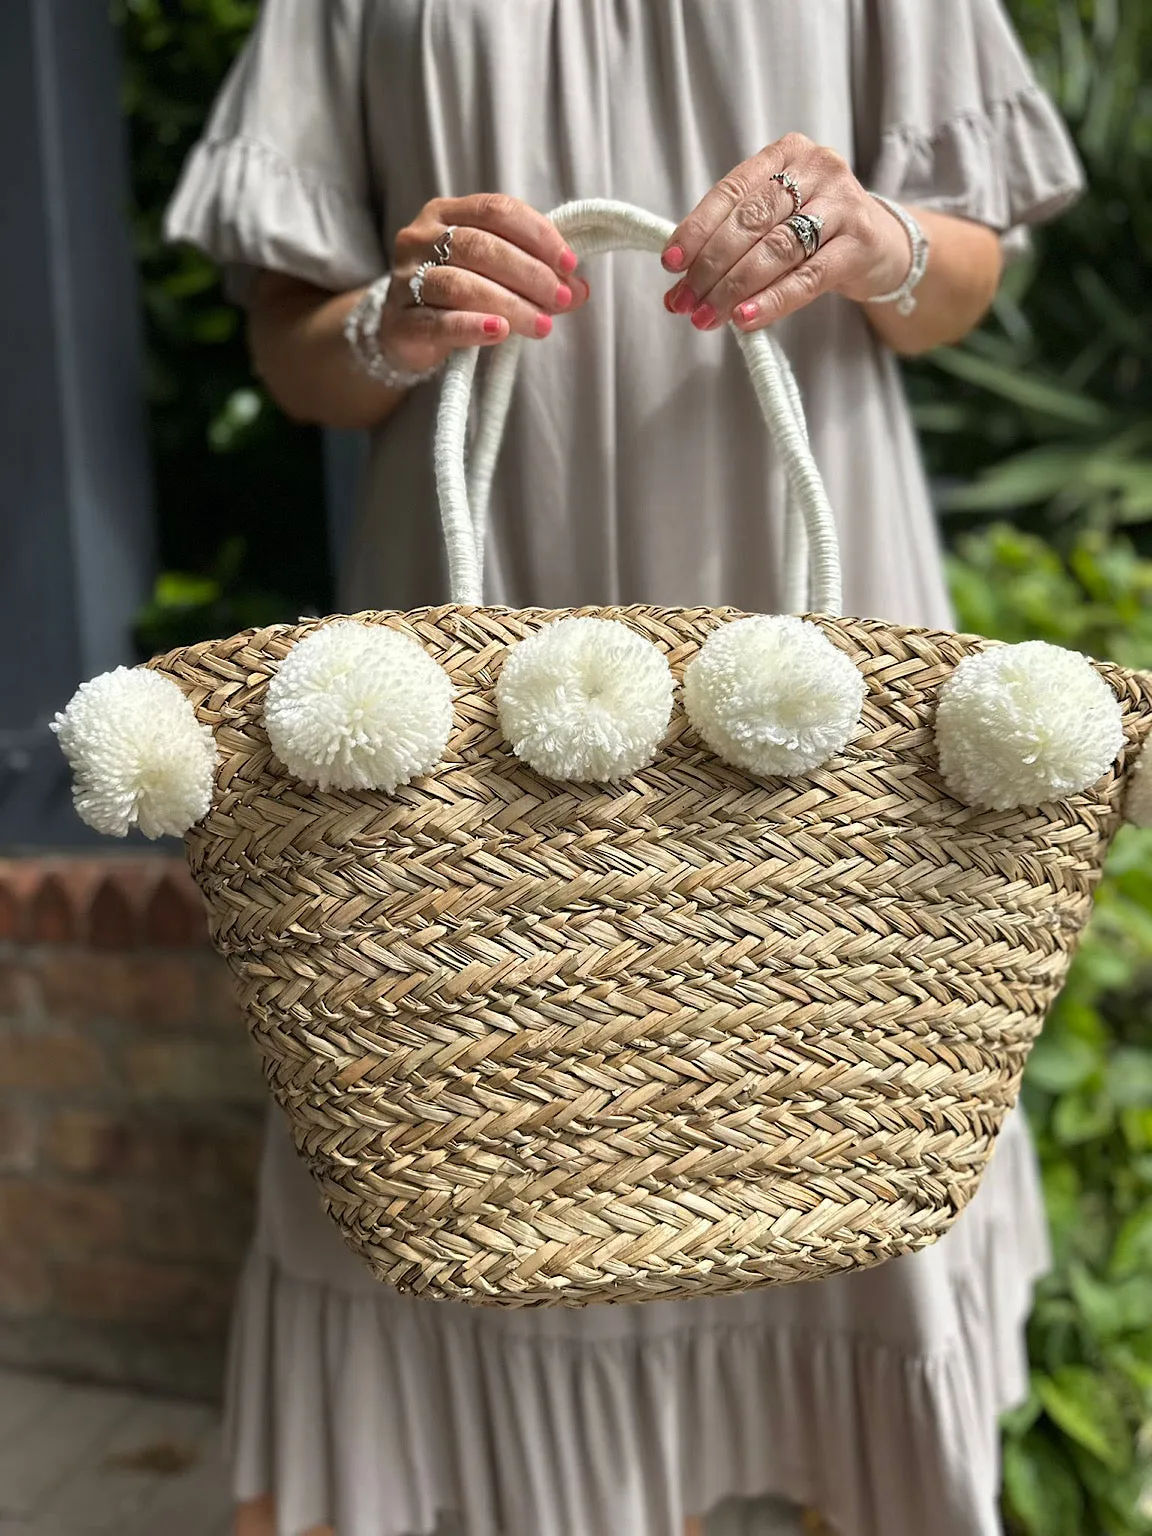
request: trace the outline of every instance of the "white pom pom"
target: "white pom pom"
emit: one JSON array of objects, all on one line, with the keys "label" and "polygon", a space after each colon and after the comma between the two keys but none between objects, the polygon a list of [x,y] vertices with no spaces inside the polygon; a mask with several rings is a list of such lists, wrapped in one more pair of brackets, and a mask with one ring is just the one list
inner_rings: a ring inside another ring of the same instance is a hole
[{"label": "white pom pom", "polygon": [[671,716],[674,684],[666,658],[655,645],[622,623],[588,616],[564,619],[525,638],[510,651],[497,681],[496,696],[501,726],[515,753],[541,775],[558,780],[608,782],[633,774],[652,761],[667,731]]},{"label": "white pom pom", "polygon": [[1122,712],[1116,696],[1085,656],[1044,642],[1036,641],[996,647],[965,657],[942,688],[936,723],[936,738],[941,770],[950,794],[966,804],[994,810],[1036,806],[1085,791],[1106,773],[1123,744]]},{"label": "white pom pom", "polygon": [[825,763],[848,743],[859,724],[866,682],[849,656],[837,649],[818,626],[794,616],[756,616],[734,621],[713,632],[684,673],[686,711],[700,737],[721,759],[742,770],[766,777],[799,775]]},{"label": "white pom pom", "polygon": [[1152,828],[1152,736],[1145,742],[1132,770],[1123,812],[1127,820],[1139,828]]},{"label": "white pom pom", "polygon": [[453,726],[453,685],[443,668],[411,637],[387,627],[345,620],[323,626],[302,639],[281,663],[268,686],[263,718],[274,753],[294,776],[321,789],[373,789],[393,793],[397,787],[431,771],[441,760]]},{"label": "white pom pom", "polygon": [[216,744],[210,727],[198,721],[193,706],[176,682],[158,671],[121,667],[82,685],[52,726],[74,773],[74,801],[80,818],[99,833],[123,837],[134,824],[148,837],[180,836],[205,815],[210,806],[216,759]]}]

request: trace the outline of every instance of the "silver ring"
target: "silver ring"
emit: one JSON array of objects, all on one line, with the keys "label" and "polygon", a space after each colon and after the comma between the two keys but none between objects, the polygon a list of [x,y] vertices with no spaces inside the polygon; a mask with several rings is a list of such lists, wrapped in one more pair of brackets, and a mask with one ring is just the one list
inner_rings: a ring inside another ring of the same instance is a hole
[{"label": "silver ring", "polygon": [[424,283],[427,273],[434,268],[448,265],[451,257],[452,241],[456,226],[448,226],[433,244],[433,258],[421,263],[409,281],[409,287],[414,303],[418,306],[423,306],[426,302],[423,296]]},{"label": "silver ring", "polygon": [[809,214],[795,214],[783,221],[791,231],[803,248],[805,259],[810,259],[819,249],[824,222],[820,216]]},{"label": "silver ring", "polygon": [[415,272],[409,279],[409,289],[414,302],[418,306],[424,306],[425,302],[423,295],[424,284],[427,273],[440,263],[432,261],[425,261],[418,266]]},{"label": "silver ring", "polygon": [[781,184],[791,195],[793,202],[793,214],[799,214],[803,206],[804,199],[796,180],[789,172],[779,172],[773,174],[770,179]]}]

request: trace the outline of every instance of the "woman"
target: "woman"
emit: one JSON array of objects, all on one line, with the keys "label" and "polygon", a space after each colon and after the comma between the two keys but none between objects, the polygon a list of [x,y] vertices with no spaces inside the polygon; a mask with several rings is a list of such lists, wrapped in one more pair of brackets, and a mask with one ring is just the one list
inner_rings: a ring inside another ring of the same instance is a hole
[{"label": "woman", "polygon": [[[392,387],[437,366],[454,347],[530,337],[493,496],[487,599],[516,605],[642,602],[780,607],[781,474],[726,326],[778,325],[806,397],[815,451],[840,519],[849,612],[948,627],[950,618],[929,504],[894,357],[962,336],[984,314],[998,283],[1005,238],[1062,209],[1080,186],[1074,155],[995,0],[337,0],[268,0],[187,169],[167,225],[232,268],[247,297],[255,364],[284,409],[301,420],[371,430],[371,455],[340,607],[411,607],[446,596],[431,475],[435,383]],[[339,1243],[279,1122],[270,1126],[258,1231],[239,1300],[228,1398],[240,1532],[295,1536],[330,1525],[342,1536],[680,1536],[685,1529],[799,1531],[802,1509],[819,1509],[842,1536],[988,1536],[997,1531],[997,1415],[1024,1390],[1022,1326],[1047,1253],[1027,1133],[1013,1116],[974,1204],[936,1248],[852,1277],[721,1300],[524,1314],[423,1303],[389,1293]],[[583,272],[539,210],[588,196],[620,198],[681,220],[660,264],[637,254],[600,259]],[[927,236],[929,265],[907,304],[870,302],[911,289]],[[396,272],[381,310],[364,293],[388,269]],[[799,203],[824,226],[788,224]]]}]

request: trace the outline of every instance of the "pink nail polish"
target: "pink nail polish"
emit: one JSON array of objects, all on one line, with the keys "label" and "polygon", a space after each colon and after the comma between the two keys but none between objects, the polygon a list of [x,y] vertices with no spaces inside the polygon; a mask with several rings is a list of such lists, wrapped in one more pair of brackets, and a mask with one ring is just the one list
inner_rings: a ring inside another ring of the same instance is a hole
[{"label": "pink nail polish", "polygon": [[717,319],[716,312],[712,305],[705,303],[695,309],[691,318],[693,326],[699,330],[707,330]]},{"label": "pink nail polish", "polygon": [[501,322],[499,318],[495,317],[487,317],[483,323],[483,329],[485,334],[494,336],[499,334],[501,330]]},{"label": "pink nail polish", "polygon": [[567,247],[562,255],[559,263],[561,272],[565,275],[570,275],[575,269],[578,264],[579,259],[576,253]]},{"label": "pink nail polish", "polygon": [[570,305],[573,297],[571,288],[566,284],[560,284],[557,288],[555,301],[557,308],[564,309]]},{"label": "pink nail polish", "polygon": [[738,312],[741,319],[747,322],[755,319],[759,311],[758,305],[753,300],[740,305]]},{"label": "pink nail polish", "polygon": [[683,249],[677,245],[673,245],[666,250],[662,258],[663,264],[668,271],[679,271],[683,266],[685,257]]},{"label": "pink nail polish", "polygon": [[698,307],[696,298],[687,286],[681,286],[673,304],[674,309],[677,314],[685,315],[690,314]]},{"label": "pink nail polish", "polygon": [[536,317],[535,325],[536,335],[540,338],[545,338],[550,334],[553,328],[553,322],[551,317],[545,314],[541,314]]}]

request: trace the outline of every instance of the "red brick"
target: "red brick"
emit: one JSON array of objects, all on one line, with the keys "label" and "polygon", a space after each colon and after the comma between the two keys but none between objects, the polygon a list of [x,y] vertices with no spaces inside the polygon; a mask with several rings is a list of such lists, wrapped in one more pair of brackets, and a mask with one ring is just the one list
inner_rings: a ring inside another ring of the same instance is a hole
[{"label": "red brick", "polygon": [[73,942],[77,936],[76,914],[71,900],[61,880],[54,875],[47,875],[31,902],[28,925],[29,937],[32,943],[64,944]]},{"label": "red brick", "polygon": [[182,1187],[218,1195],[252,1186],[258,1164],[261,1136],[258,1126],[224,1126],[202,1121],[173,1122],[171,1116],[119,1114],[73,1109],[56,1114],[43,1132],[44,1156],[53,1167],[67,1173],[141,1182],[146,1185],[178,1179]]},{"label": "red brick", "polygon": [[35,1119],[26,1109],[10,1104],[0,1104],[0,1170],[7,1172],[31,1172],[35,1165],[37,1154],[37,1127]]},{"label": "red brick", "polygon": [[45,1009],[54,1018],[60,1020],[85,1020],[97,1017],[128,1019],[134,1017],[137,995],[136,958],[125,955],[92,953],[81,949],[69,949],[53,953],[46,958],[41,977],[41,985]]},{"label": "red brick", "polygon": [[151,894],[147,907],[145,927],[147,941],[158,947],[179,947],[200,946],[207,942],[207,918],[197,890],[190,881],[182,881],[169,874],[161,879]]},{"label": "red brick", "polygon": [[0,1249],[0,1316],[6,1319],[34,1316],[48,1311],[52,1295],[47,1265],[40,1256],[7,1245]]},{"label": "red brick", "polygon": [[239,1264],[248,1248],[253,1226],[252,1187],[236,1187],[224,1201],[218,1196],[206,1197],[181,1186],[144,1191],[127,1202],[126,1214],[129,1227],[131,1249],[143,1257],[199,1264]]},{"label": "red brick", "polygon": [[164,956],[139,951],[132,953],[101,953],[78,950],[55,951],[44,966],[42,980],[44,1004],[50,1015],[61,1020],[82,1020],[100,1017],[168,1027],[192,1020],[197,1012],[201,956],[192,954]]},{"label": "red brick", "polygon": [[126,1259],[97,1259],[60,1264],[55,1270],[56,1289],[62,1311],[73,1318],[98,1322],[131,1322],[136,1328],[162,1326],[166,1331],[202,1336],[217,1335],[227,1324],[234,1289],[231,1273],[186,1266],[172,1266]]},{"label": "red brick", "polygon": [[74,1032],[56,1031],[41,1034],[19,1033],[0,1030],[0,1088],[21,1089],[50,1092],[94,1087],[106,1081],[105,1066],[99,1051],[91,1041]]},{"label": "red brick", "polygon": [[136,1094],[147,1099],[168,1099],[202,1102],[252,1102],[264,1097],[264,1088],[253,1054],[244,1039],[238,1038],[234,1043],[221,1040],[176,1037],[169,1039],[140,1041],[127,1046],[122,1059],[125,1076]]},{"label": "red brick", "polygon": [[0,883],[0,942],[19,940],[22,936],[22,924],[23,914],[21,904],[16,893],[6,881]]},{"label": "red brick", "polygon": [[117,1246],[123,1240],[125,1224],[121,1202],[108,1190],[91,1186],[51,1183],[39,1180],[0,1180],[0,1251],[15,1248],[28,1253],[64,1256]]},{"label": "red brick", "polygon": [[123,890],[121,882],[110,876],[101,883],[93,899],[89,910],[88,927],[89,942],[96,948],[118,950],[135,947],[139,939],[139,924],[137,912]]},{"label": "red brick", "polygon": [[12,1017],[27,1017],[39,1011],[40,994],[39,973],[35,965],[19,958],[11,959],[0,959],[0,1014]]},{"label": "red brick", "polygon": [[133,1017],[142,1024],[176,1025],[193,1019],[197,1010],[199,956],[141,956],[135,959],[133,967],[135,990]]},{"label": "red brick", "polygon": [[237,981],[226,962],[216,956],[206,956],[200,971],[200,1003],[198,1012],[206,1025],[221,1026],[229,1030],[243,1030],[245,1026],[243,1015],[236,993]]}]

